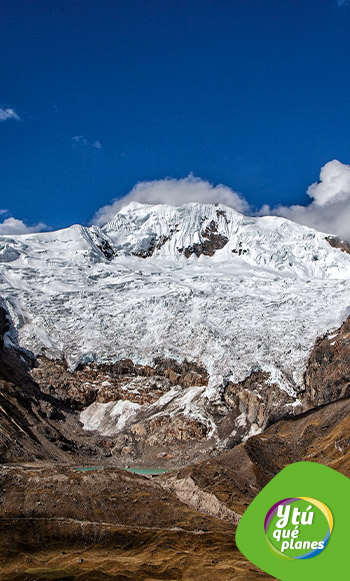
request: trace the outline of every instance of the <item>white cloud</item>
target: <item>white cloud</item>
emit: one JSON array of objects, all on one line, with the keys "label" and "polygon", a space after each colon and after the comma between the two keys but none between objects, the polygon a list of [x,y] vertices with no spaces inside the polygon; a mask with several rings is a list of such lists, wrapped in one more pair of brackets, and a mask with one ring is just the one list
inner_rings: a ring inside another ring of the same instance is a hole
[{"label": "white cloud", "polygon": [[3,122],[7,120],[12,119],[19,121],[21,120],[17,113],[12,108],[8,108],[4,109],[5,108],[0,108],[0,122]]},{"label": "white cloud", "polygon": [[319,182],[315,182],[308,188],[307,192],[310,197],[313,198],[315,205],[322,206],[332,203],[346,200],[350,201],[350,165],[343,164],[337,160],[334,160],[327,163],[321,168]]},{"label": "white cloud", "polygon": [[88,145],[88,141],[84,136],[80,135],[72,137],[72,142],[73,146],[84,146]]},{"label": "white cloud", "polygon": [[85,136],[81,135],[77,135],[77,136],[72,137],[72,143],[73,147],[91,147],[97,149],[101,149],[102,145],[100,141],[96,140],[94,142],[90,142]]},{"label": "white cloud", "polygon": [[314,183],[308,188],[307,192],[313,202],[306,206],[297,205],[287,206],[280,206],[273,208],[267,206],[263,206],[258,215],[272,214],[285,217],[294,221],[311,227],[324,232],[335,234],[350,241],[350,165],[344,164],[337,160],[333,160],[325,164],[321,169],[319,181]]},{"label": "white cloud", "polygon": [[21,220],[11,217],[9,217],[3,221],[0,225],[0,235],[9,235],[26,234],[43,231],[43,230],[47,230],[47,226],[43,223],[40,223],[33,226],[28,226]]},{"label": "white cloud", "polygon": [[221,185],[214,186],[208,182],[190,175],[186,178],[180,179],[166,179],[147,182],[141,182],[136,185],[129,194],[120,199],[114,200],[111,204],[100,208],[93,218],[93,223],[102,226],[112,219],[121,208],[133,201],[148,204],[167,204],[177,206],[190,202],[211,203],[222,203],[244,213],[249,211],[250,207],[246,200],[239,194],[235,192],[227,186]]},{"label": "white cloud", "polygon": [[350,0],[337,0],[337,4],[339,8],[340,7],[348,5],[349,1]]},{"label": "white cloud", "polygon": [[231,207],[242,213],[259,216],[270,215],[281,216],[323,232],[337,235],[350,241],[350,165],[344,164],[336,160],[327,163],[321,168],[319,181],[309,186],[307,192],[311,199],[311,203],[305,206],[298,205],[270,207],[264,204],[258,211],[254,210],[242,195],[223,185],[214,186],[208,182],[192,176],[182,179],[166,179],[139,183],[123,198],[115,200],[110,204],[102,207],[94,216],[92,223],[102,226],[112,219],[121,208],[133,201],[148,204],[166,204],[178,206],[188,202],[213,203],[221,203]]}]

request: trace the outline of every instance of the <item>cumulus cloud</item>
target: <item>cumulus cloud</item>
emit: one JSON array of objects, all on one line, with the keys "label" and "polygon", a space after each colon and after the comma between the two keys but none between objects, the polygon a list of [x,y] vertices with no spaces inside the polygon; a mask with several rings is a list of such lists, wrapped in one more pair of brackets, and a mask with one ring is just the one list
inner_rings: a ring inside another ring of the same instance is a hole
[{"label": "cumulus cloud", "polygon": [[[40,223],[33,226],[28,226],[21,220],[11,217],[4,219],[0,226],[0,235],[11,235],[26,234],[43,231],[43,230],[47,230],[47,226],[43,223]],[[0,211],[3,215],[6,211]]]},{"label": "cumulus cloud", "polygon": [[267,206],[263,206],[258,215],[272,214],[285,217],[298,223],[303,224],[324,232],[335,234],[350,241],[350,165],[344,164],[337,160],[333,160],[325,164],[320,171],[319,181],[314,183],[308,188],[307,192],[313,202],[306,206],[297,205],[287,206],[278,206],[274,208]]},{"label": "cumulus cloud", "polygon": [[97,149],[101,149],[102,145],[100,141],[96,140],[92,142],[89,141],[85,136],[81,135],[77,135],[77,136],[72,137],[72,143],[73,147],[91,147]]},{"label": "cumulus cloud", "polygon": [[177,206],[190,202],[211,203],[221,203],[231,207],[243,213],[249,212],[250,207],[247,201],[239,194],[228,187],[223,185],[214,186],[208,182],[190,175],[182,179],[165,179],[139,183],[133,188],[129,194],[122,198],[115,200],[109,205],[102,207],[95,215],[92,222],[97,225],[102,226],[112,219],[119,210],[124,206],[134,201],[146,204],[167,204]]},{"label": "cumulus cloud", "polygon": [[327,163],[321,168],[319,180],[309,186],[307,192],[311,200],[308,205],[275,206],[263,205],[259,210],[253,209],[242,195],[223,185],[214,186],[208,182],[192,176],[182,179],[166,179],[139,183],[123,198],[114,200],[111,204],[102,207],[94,216],[92,223],[102,226],[112,219],[121,208],[133,201],[148,204],[166,204],[178,206],[189,202],[212,203],[221,203],[235,209],[241,213],[258,216],[274,215],[284,217],[323,232],[333,234],[350,241],[350,165],[344,164],[336,160]]},{"label": "cumulus cloud", "polygon": [[337,160],[334,160],[327,163],[321,168],[319,181],[314,183],[308,188],[307,192],[310,197],[313,198],[315,204],[319,206],[324,206],[330,203],[338,202],[347,200],[350,201],[350,165],[343,164]]},{"label": "cumulus cloud", "polygon": [[7,120],[12,119],[19,121],[21,120],[17,113],[16,113],[14,109],[10,108],[5,108],[7,109],[1,108],[0,109],[0,122],[3,122]]}]

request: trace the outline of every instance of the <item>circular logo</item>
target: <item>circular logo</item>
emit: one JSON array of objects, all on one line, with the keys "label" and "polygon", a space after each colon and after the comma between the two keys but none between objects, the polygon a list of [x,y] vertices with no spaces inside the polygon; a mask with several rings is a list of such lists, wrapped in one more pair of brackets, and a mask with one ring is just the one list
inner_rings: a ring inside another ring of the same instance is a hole
[{"label": "circular logo", "polygon": [[267,513],[265,518],[264,527],[267,541],[270,548],[276,556],[285,559],[310,559],[320,554],[328,544],[333,527],[333,516],[328,506],[318,500],[307,497],[295,497],[281,500],[272,506]]}]

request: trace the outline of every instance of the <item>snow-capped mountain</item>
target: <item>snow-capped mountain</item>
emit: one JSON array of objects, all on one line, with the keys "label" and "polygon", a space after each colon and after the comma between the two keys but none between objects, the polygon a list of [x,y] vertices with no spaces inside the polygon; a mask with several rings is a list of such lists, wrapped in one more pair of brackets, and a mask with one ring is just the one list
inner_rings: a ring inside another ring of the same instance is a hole
[{"label": "snow-capped mountain", "polygon": [[[0,236],[0,295],[13,320],[19,343],[36,354],[67,361],[72,369],[83,363],[117,361],[128,358],[136,364],[151,365],[157,357],[191,361],[203,365],[209,374],[208,388],[200,387],[200,397],[178,398],[185,413],[196,415],[206,402],[215,401],[224,384],[241,382],[252,373],[260,371],[268,374],[269,380],[294,399],[302,385],[305,365],[316,338],[339,325],[349,313],[350,255],[330,245],[325,234],[278,217],[247,217],[226,206],[192,203],[177,207],[132,203],[125,207],[104,228],[75,226],[60,231],[18,236]],[[138,411],[129,406],[129,415]]]}]

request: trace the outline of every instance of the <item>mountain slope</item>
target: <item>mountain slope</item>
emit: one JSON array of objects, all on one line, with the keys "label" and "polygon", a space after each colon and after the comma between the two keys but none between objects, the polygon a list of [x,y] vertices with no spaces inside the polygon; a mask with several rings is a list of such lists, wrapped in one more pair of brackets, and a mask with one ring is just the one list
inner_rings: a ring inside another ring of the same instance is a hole
[{"label": "mountain slope", "polygon": [[4,345],[4,335],[12,327],[5,310],[0,306],[0,463],[32,462],[36,461],[68,463],[80,461],[84,462],[99,458],[108,463],[108,443],[83,430],[78,417],[68,406],[53,395],[43,392],[40,385],[33,378],[31,373],[36,363],[35,358],[29,353],[18,347]]},{"label": "mountain slope", "polygon": [[[128,579],[170,578],[194,578],[209,579],[214,575],[219,579],[269,578],[246,561],[235,547],[233,534],[237,519],[264,485],[288,463],[303,460],[321,462],[350,476],[350,458],[349,425],[350,399],[332,402],[334,396],[346,396],[345,392],[330,394],[327,388],[330,377],[335,386],[347,384],[350,377],[348,333],[350,318],[339,331],[316,342],[308,367],[310,396],[317,404],[320,393],[328,394],[330,403],[297,417],[279,422],[231,450],[214,458],[173,472],[149,479],[106,466],[81,467],[82,457],[73,456],[71,466],[55,464],[8,465],[0,467],[0,486],[2,493],[0,508],[1,549],[0,566],[3,580],[47,579],[49,575],[87,579],[114,579],[119,576]],[[312,388],[314,380],[319,388],[316,394]]]},{"label": "mountain slope", "polygon": [[[133,203],[122,209],[105,228],[75,226],[55,232],[0,238],[0,293],[17,329],[5,335],[9,344],[18,342],[35,353],[67,363],[71,372],[80,366],[131,360],[134,365],[154,367],[156,359],[173,360],[180,366],[186,360],[204,368],[208,375],[207,384],[164,384],[157,401],[135,404],[135,382],[128,382],[122,404],[119,397],[95,402],[82,413],[86,429],[98,428],[110,435],[119,433],[122,425],[127,432],[127,445],[138,446],[140,426],[181,437],[172,430],[171,418],[177,417],[186,433],[199,433],[213,448],[223,441],[228,445],[260,430],[283,413],[292,414],[301,409],[300,396],[304,388],[303,376],[308,358],[317,338],[340,325],[349,313],[350,256],[330,244],[324,234],[278,217],[250,218],[222,205],[187,204],[181,207],[150,206]],[[110,373],[104,380],[114,385],[115,377]],[[167,373],[176,373],[172,363]]]}]

